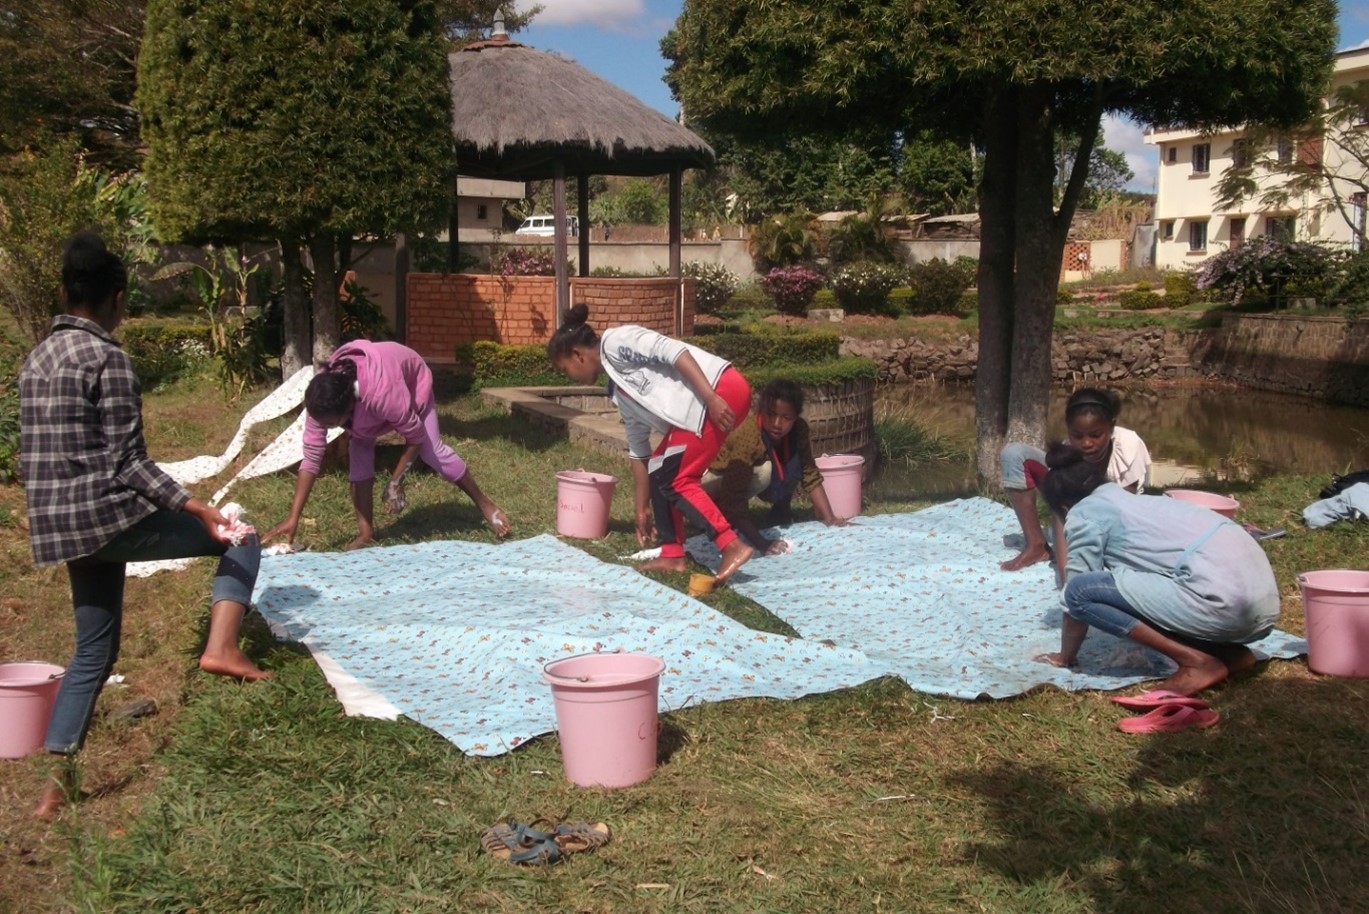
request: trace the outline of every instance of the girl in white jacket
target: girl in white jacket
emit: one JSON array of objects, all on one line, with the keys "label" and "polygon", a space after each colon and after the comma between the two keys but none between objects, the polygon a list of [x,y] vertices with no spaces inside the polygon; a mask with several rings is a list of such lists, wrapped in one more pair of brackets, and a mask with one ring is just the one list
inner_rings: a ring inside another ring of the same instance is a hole
[{"label": "girl in white jacket", "polygon": [[[601,371],[608,375],[610,396],[624,418],[634,479],[636,534],[642,546],[659,535],[661,556],[640,566],[643,570],[686,571],[683,519],[708,533],[722,553],[716,583],[724,583],[753,555],[753,549],[740,538],[699,482],[730,431],[747,415],[752,401],[749,383],[731,363],[701,349],[640,326],[628,325],[607,329],[601,337],[588,325],[588,306],[574,305],[548,344],[548,354],[555,367],[576,383],[593,384]],[[652,430],[663,435],[654,450],[649,444]]]}]

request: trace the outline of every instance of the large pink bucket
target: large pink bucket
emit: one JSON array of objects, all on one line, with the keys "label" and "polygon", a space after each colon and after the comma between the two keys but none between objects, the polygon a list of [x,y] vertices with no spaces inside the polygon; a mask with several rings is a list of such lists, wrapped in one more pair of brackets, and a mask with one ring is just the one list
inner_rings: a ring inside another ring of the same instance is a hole
[{"label": "large pink bucket", "polygon": [[0,663],[0,758],[21,758],[41,748],[64,670],[61,666],[39,662]]},{"label": "large pink bucket", "polygon": [[861,480],[864,457],[857,455],[824,455],[814,459],[823,479],[823,488],[834,513],[844,519],[859,516],[861,505]]},{"label": "large pink bucket", "polygon": [[1308,665],[1315,672],[1331,675],[1362,678],[1369,677],[1369,572],[1350,570],[1321,570],[1299,574],[1298,580],[1303,596],[1308,647]]},{"label": "large pink bucket", "polygon": [[613,476],[579,470],[557,472],[557,532],[562,535],[579,538],[601,538],[607,535],[610,511],[616,480]]},{"label": "large pink bucket", "polygon": [[655,772],[658,722],[657,709],[659,678],[666,664],[660,657],[638,653],[586,653],[545,664],[544,679],[551,685],[566,777],[580,786],[626,787],[645,780]]},{"label": "large pink bucket", "polygon": [[1240,505],[1238,500],[1221,494],[1189,489],[1167,489],[1165,495],[1172,498],[1205,507],[1229,518],[1234,518]]}]

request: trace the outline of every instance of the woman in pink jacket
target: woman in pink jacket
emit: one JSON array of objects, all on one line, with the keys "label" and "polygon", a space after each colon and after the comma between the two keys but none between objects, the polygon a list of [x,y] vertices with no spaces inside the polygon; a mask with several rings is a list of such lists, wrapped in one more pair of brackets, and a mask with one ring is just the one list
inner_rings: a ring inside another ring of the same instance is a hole
[{"label": "woman in pink jacket", "polygon": [[305,393],[306,418],[303,456],[290,515],[262,538],[265,544],[282,535],[291,543],[324,456],[327,428],[341,427],[349,430],[349,476],[359,532],[347,549],[362,547],[374,540],[373,501],[376,441],[381,435],[395,431],[406,443],[385,493],[391,511],[400,511],[406,504],[401,481],[415,455],[470,496],[498,538],[508,534],[510,527],[506,514],[480,490],[463,459],[440,439],[431,371],[418,353],[400,343],[357,340],[340,346],[312,379]]}]

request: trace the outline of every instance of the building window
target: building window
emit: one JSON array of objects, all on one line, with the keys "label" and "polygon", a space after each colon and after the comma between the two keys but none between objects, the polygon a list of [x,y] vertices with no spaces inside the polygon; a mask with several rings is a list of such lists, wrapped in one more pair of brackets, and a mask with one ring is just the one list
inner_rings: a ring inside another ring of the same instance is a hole
[{"label": "building window", "polygon": [[1291,138],[1285,135],[1280,135],[1276,144],[1276,158],[1279,165],[1287,165],[1292,162],[1293,154],[1293,142]]},{"label": "building window", "polygon": [[1189,222],[1189,252],[1201,252],[1207,249],[1207,240],[1208,220],[1195,220]]},{"label": "building window", "polygon": [[476,216],[478,220],[483,221],[487,220],[488,216],[488,209],[486,204],[478,204],[476,210],[477,208]]},{"label": "building window", "polygon": [[1238,138],[1233,140],[1232,149],[1232,158],[1233,166],[1237,168],[1246,168],[1250,166],[1252,162],[1252,157],[1248,140],[1244,138]]},{"label": "building window", "polygon": [[1174,237],[1174,220],[1162,220],[1160,223],[1160,229],[1161,239],[1165,241],[1172,241]]},{"label": "building window", "polygon": [[1192,174],[1208,174],[1210,166],[1210,144],[1206,143],[1196,144],[1192,147]]},{"label": "building window", "polygon": [[1296,225],[1294,216],[1268,216],[1266,220],[1266,232],[1267,236],[1276,240],[1288,242],[1294,241]]},{"label": "building window", "polygon": [[1177,163],[1177,146],[1170,146],[1167,150],[1167,163]]},{"label": "building window", "polygon": [[1230,250],[1236,250],[1240,248],[1244,242],[1246,221],[1245,217],[1232,217],[1229,223],[1229,242],[1228,246]]}]

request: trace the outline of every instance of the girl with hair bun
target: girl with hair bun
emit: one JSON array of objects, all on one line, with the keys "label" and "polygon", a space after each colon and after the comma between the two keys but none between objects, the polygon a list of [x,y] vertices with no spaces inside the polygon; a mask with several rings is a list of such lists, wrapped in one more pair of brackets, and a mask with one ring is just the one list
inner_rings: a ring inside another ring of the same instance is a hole
[{"label": "girl with hair bun", "polygon": [[292,543],[301,516],[322,465],[328,428],[343,427],[349,431],[349,478],[359,533],[346,549],[358,549],[374,540],[373,508],[376,440],[382,435],[395,431],[407,442],[386,489],[387,504],[393,513],[406,507],[402,479],[416,456],[471,498],[497,537],[502,538],[511,530],[507,515],[480,490],[465,462],[440,438],[431,371],[419,354],[400,343],[357,340],[340,346],[317,370],[305,392],[306,419],[303,445],[304,455],[289,516],[266,534],[264,544],[282,536]]},{"label": "girl with hair bun", "polygon": [[[1069,443],[1079,448],[1086,461],[1102,469],[1106,476],[1124,489],[1136,493],[1142,492],[1149,475],[1150,456],[1145,444],[1136,432],[1116,424],[1122,402],[1115,392],[1086,386],[1073,392],[1066,402],[1065,418]],[[1000,459],[1003,486],[1020,525],[1025,542],[1020,554],[1000,564],[1003,570],[1015,571],[1052,557],[1052,550],[1047,544],[1037,514],[1035,490],[1046,473],[1045,451],[1028,444],[1012,441],[1002,448]],[[1058,580],[1063,572],[1065,558],[1058,523],[1054,529],[1056,548],[1054,556]]]},{"label": "girl with hair bun", "polygon": [[[716,583],[724,583],[752,556],[753,550],[737,533],[701,485],[701,478],[731,430],[747,416],[751,401],[750,385],[738,370],[727,361],[701,349],[640,326],[626,325],[605,330],[601,338],[588,323],[588,307],[582,304],[572,307],[548,344],[548,356],[556,368],[576,383],[593,384],[601,371],[608,375],[610,397],[623,416],[634,480],[636,534],[641,546],[660,536],[661,556],[640,566],[642,570],[684,571],[686,567],[683,524],[685,517],[711,537],[722,553]],[[664,436],[654,451],[649,444],[653,430]]]},{"label": "girl with hair bun", "polygon": [[1060,651],[1037,658],[1057,666],[1071,667],[1091,626],[1151,648],[1173,660],[1178,669],[1158,687],[1188,697],[1254,665],[1257,659],[1246,645],[1267,636],[1279,616],[1279,589],[1263,547],[1239,524],[1206,508],[1171,498],[1130,494],[1113,480],[1077,446],[1055,445],[1047,456],[1049,471],[1039,487],[1052,512],[1062,520],[1068,556],[1062,593],[1063,614]]}]

